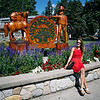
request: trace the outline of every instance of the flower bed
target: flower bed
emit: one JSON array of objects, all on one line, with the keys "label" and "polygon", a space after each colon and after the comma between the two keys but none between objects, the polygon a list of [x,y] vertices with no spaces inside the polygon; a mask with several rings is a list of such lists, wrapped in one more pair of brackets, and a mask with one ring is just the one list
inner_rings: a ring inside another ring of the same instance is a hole
[{"label": "flower bed", "polygon": [[[39,66],[45,71],[49,71],[55,69],[62,68],[64,63],[66,59],[70,54],[71,48],[77,45],[75,42],[73,45],[68,47],[69,48],[64,49],[64,48],[60,51],[55,50],[57,49],[48,49],[47,52],[48,61],[45,63],[43,63],[43,60],[44,52],[46,52],[42,49],[37,49],[37,48],[32,50],[28,49],[26,52],[25,48],[21,53],[17,52],[12,49],[9,48],[9,47],[2,45],[0,45],[0,76],[16,75],[24,73],[28,73],[34,69],[38,66]],[[95,61],[94,58],[94,57],[98,57],[96,58],[100,59],[100,41],[96,41],[98,42],[91,42],[83,46],[85,46],[85,53],[83,57],[83,63],[86,64],[90,62],[88,61]]]},{"label": "flower bed", "polygon": [[[77,45],[75,42],[73,45],[68,47],[69,48],[64,49],[64,48],[59,52],[57,53],[56,49],[49,51],[47,51],[48,59],[49,60],[45,63],[43,63],[43,65],[42,69],[45,71],[49,71],[54,69],[58,69],[62,68],[65,61],[67,57],[69,57],[71,50],[72,47],[76,47]],[[96,41],[98,42],[91,42],[85,45],[84,44],[85,50],[83,58],[83,64],[88,64],[90,61],[95,62],[95,61],[94,57],[98,58],[100,61],[100,41]]]},{"label": "flower bed", "polygon": [[16,52],[15,50],[11,49],[10,48],[6,46],[0,45],[0,76],[3,76],[16,75],[24,73],[29,73],[32,69],[36,68],[36,67],[41,65],[43,61],[42,58],[43,60],[43,54],[42,49],[38,49],[30,50],[29,48],[27,52],[24,48],[23,52],[19,53],[21,52]]}]

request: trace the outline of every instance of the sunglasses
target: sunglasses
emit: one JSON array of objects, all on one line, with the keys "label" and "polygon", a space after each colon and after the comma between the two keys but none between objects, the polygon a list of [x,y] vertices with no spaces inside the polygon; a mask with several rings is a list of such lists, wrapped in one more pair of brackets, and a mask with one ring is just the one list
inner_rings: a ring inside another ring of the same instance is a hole
[{"label": "sunglasses", "polygon": [[81,42],[77,42],[77,44],[81,44]]}]

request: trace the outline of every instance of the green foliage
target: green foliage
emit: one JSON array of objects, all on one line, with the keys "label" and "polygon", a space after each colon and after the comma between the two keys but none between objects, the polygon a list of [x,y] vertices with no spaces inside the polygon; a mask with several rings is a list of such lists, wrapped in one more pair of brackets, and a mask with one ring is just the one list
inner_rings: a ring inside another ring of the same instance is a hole
[{"label": "green foliage", "polygon": [[24,0],[24,7],[25,11],[29,11],[29,15],[38,15],[37,11],[35,10],[36,6],[35,6],[37,2],[34,0]]},{"label": "green foliage", "polygon": [[65,15],[67,16],[68,22],[68,27],[67,31],[68,29],[68,34],[71,34],[72,36],[73,37],[78,38],[76,37],[82,36],[82,35],[85,31],[86,27],[86,23],[84,21],[84,16],[82,15],[83,11],[83,6],[79,0],[78,1],[74,0],[75,1],[70,0],[68,3],[68,0],[61,0],[61,2],[58,2],[56,7],[55,10],[55,14],[59,14],[56,12],[59,11],[59,7],[62,6],[64,6],[65,10],[66,8]]},{"label": "green foliage", "polygon": [[[0,0],[0,17],[9,17],[12,12],[21,12],[22,10],[22,0],[16,0],[18,1],[14,0]],[[24,0],[24,11],[29,11],[29,15],[37,15],[37,11],[35,11],[36,6],[34,5],[36,5],[36,1],[34,0]]]},{"label": "green foliage", "polygon": [[64,49],[60,52],[61,51],[56,51],[56,50],[51,52],[48,56],[49,61],[48,64],[56,65],[55,66],[56,68],[59,64],[60,67],[63,67],[63,65],[65,62],[66,58],[70,56],[70,50],[66,50]]},{"label": "green foliage", "polygon": [[83,57],[83,61],[88,61],[86,60],[95,61],[94,58],[95,57],[99,58],[100,61],[100,41],[96,42],[91,42],[85,45],[85,52]]},{"label": "green foliage", "polygon": [[[76,43],[71,43],[68,48],[64,49],[60,50],[62,51],[58,51],[55,49],[46,49],[47,56],[46,54],[47,57],[48,55],[48,60],[45,65],[43,62],[43,57],[45,52],[41,49],[36,49],[30,50],[30,49],[27,51],[23,50],[23,52],[19,53],[13,50],[14,49],[9,49],[9,47],[7,47],[3,44],[0,45],[0,76],[17,75],[21,73],[21,74],[24,73],[28,73],[30,72],[38,66],[42,67],[43,70],[48,71],[55,69],[62,68],[65,62],[66,58],[70,56],[71,48],[76,47]],[[91,60],[89,61],[95,61],[94,58],[95,57],[99,58],[100,61],[100,41],[96,41],[98,42],[93,42],[85,43],[85,52],[83,58],[83,63],[85,64],[90,63],[87,61]]]},{"label": "green foliage", "polygon": [[95,33],[95,31],[96,33],[98,28],[100,31],[100,5],[99,7],[100,3],[100,0],[96,0],[92,1],[86,2],[84,8],[83,13],[86,19],[87,20],[85,20],[88,28],[87,31],[89,35],[94,35]]},{"label": "green foliage", "polygon": [[47,7],[45,7],[45,11],[43,11],[42,15],[49,16],[53,15],[52,14],[53,8],[51,2],[51,0],[49,0],[47,4]]},{"label": "green foliage", "polygon": [[29,73],[33,68],[34,70],[37,66],[41,66],[43,62],[43,54],[39,49],[35,49],[31,51],[32,50],[28,50],[27,53],[24,49],[22,53],[17,52],[12,49],[8,48],[10,47],[5,47],[2,45],[0,45],[0,76],[2,75],[6,76],[7,75],[18,75],[20,73]]},{"label": "green foliage", "polygon": [[61,0],[61,2],[57,2],[57,5],[55,9],[55,15],[58,14],[59,14],[59,10],[60,6],[64,6],[66,10],[65,13],[66,17],[67,15],[68,21],[68,25],[67,29],[68,27],[67,31],[68,29],[68,34],[71,34],[73,38],[82,37],[85,35],[85,36],[88,35],[86,36],[90,35],[94,35],[98,28],[100,31],[100,5],[99,7],[100,3],[100,0],[92,0],[87,2],[87,0],[84,6],[82,4],[80,1],[81,0]]}]

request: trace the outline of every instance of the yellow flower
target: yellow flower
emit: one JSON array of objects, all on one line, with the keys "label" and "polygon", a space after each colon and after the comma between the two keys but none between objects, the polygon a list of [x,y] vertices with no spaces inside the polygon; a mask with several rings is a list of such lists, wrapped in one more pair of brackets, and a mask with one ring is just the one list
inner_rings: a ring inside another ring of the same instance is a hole
[{"label": "yellow flower", "polygon": [[9,45],[9,43],[6,43],[7,48]]}]

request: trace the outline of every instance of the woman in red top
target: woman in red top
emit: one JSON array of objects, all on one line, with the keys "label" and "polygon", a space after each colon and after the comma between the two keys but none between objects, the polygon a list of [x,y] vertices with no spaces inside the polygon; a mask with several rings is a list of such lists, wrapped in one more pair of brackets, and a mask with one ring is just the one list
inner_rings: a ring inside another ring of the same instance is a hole
[{"label": "woman in red top", "polygon": [[73,47],[71,51],[71,53],[67,63],[65,66],[65,70],[67,68],[68,64],[71,60],[75,62],[74,66],[73,67],[73,71],[76,73],[80,73],[81,75],[81,88],[80,91],[81,89],[81,94],[84,95],[85,94],[83,90],[83,86],[85,86],[85,89],[86,93],[90,94],[90,93],[87,86],[85,78],[85,68],[82,62],[83,56],[85,49],[83,45],[83,40],[79,38],[77,41],[77,47]]}]

